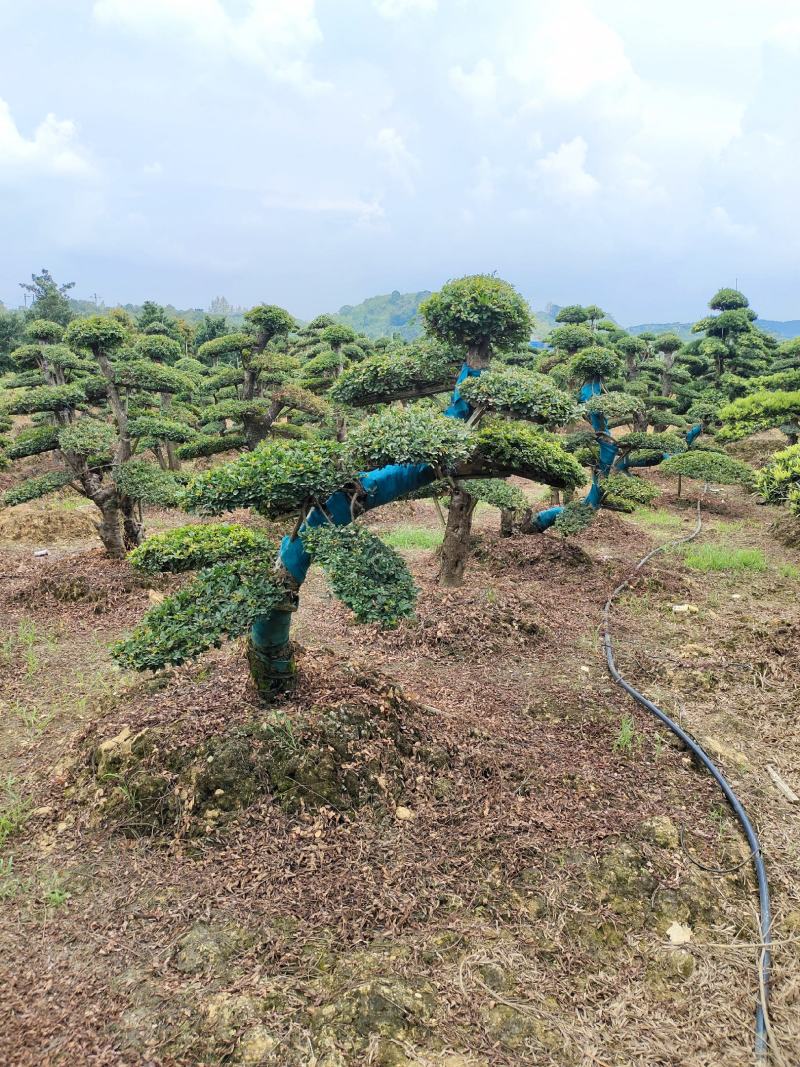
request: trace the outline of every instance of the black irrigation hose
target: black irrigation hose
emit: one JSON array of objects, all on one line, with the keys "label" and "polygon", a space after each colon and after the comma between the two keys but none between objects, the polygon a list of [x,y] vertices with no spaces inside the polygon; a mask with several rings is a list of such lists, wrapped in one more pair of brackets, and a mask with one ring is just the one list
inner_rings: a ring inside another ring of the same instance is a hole
[{"label": "black irrigation hose", "polygon": [[630,580],[652,557],[668,548],[693,540],[701,530],[700,499],[697,501],[697,525],[690,536],[657,547],[642,558],[634,569],[633,574],[614,589],[606,601],[603,611],[603,646],[609,671],[614,681],[624,689],[632,698],[649,711],[683,741],[716,781],[740,823],[748,842],[758,883],[761,939],[758,968],[759,992],[755,1021],[755,1051],[757,1059],[763,1063],[767,1060],[769,1022],[767,1005],[769,993],[771,955],[771,914],[768,881],[758,836],[743,806],[726,778],[698,743],[662,710],[625,680],[617,669],[612,650],[609,619],[612,602],[629,584]]}]

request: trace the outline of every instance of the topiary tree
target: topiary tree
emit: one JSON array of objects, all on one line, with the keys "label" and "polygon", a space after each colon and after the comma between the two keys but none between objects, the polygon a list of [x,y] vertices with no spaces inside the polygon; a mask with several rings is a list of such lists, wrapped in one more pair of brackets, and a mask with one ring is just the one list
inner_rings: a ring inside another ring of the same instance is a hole
[{"label": "topiary tree", "polygon": [[[498,414],[500,401],[491,389],[481,393],[482,415],[462,393],[485,369],[465,361],[446,414],[426,402],[405,408],[384,406],[355,425],[346,440],[264,441],[250,453],[195,477],[186,489],[182,506],[201,515],[220,515],[233,508],[250,508],[267,517],[285,520],[289,529],[275,558],[261,541],[242,552],[240,541],[226,545],[227,532],[203,533],[200,548],[195,526],[171,532],[134,553],[133,562],[148,569],[195,570],[198,576],[178,594],[149,612],[136,632],[115,652],[123,664],[140,670],[183,661],[227,637],[250,632],[249,661],[257,684],[265,697],[291,684],[295,669],[289,627],[309,565],[316,559],[325,572],[334,594],[352,609],[358,619],[392,626],[412,612],[416,593],[402,559],[358,521],[363,513],[420,491],[437,481],[446,483],[474,508],[473,482],[518,476],[562,488],[572,488],[583,480],[582,468],[547,429],[571,403],[559,398],[553,383],[531,374],[527,393],[518,379],[514,402],[541,425]],[[472,362],[486,361],[493,343],[516,344],[526,328],[527,308],[507,283],[481,277],[452,283],[432,314],[444,344],[454,344],[455,328]],[[356,368],[343,374],[338,387],[347,394],[373,397],[385,364],[357,378]],[[415,383],[408,364],[391,383],[406,391]],[[500,504],[515,507],[519,499],[513,495]],[[417,352],[423,379],[429,376]]]},{"label": "topiary tree", "polygon": [[178,433],[174,422],[162,419],[158,427],[135,411],[151,405],[150,396],[191,390],[191,381],[174,369],[149,359],[141,349],[126,347],[130,337],[124,326],[111,315],[72,320],[66,331],[57,323],[34,319],[28,326],[29,342],[13,353],[17,366],[34,368],[39,380],[3,390],[2,407],[9,415],[29,415],[38,422],[16,434],[7,451],[12,459],[50,453],[58,469],[24,482],[5,493],[1,501],[6,507],[39,497],[68,485],[96,504],[102,516],[97,529],[109,555],[120,558],[143,538],[141,503],[175,504],[180,486],[175,477],[134,456],[139,438],[153,435],[162,439]]},{"label": "topiary tree", "polygon": [[677,477],[679,498],[682,490],[682,478],[687,478],[708,483],[728,485],[737,484],[747,487],[752,487],[754,483],[755,473],[751,467],[724,453],[700,449],[696,449],[668,457],[660,466],[661,472]]},{"label": "topiary tree", "polygon": [[[508,351],[529,340],[533,324],[531,313],[524,300],[508,283],[489,275],[476,275],[451,281],[421,304],[420,312],[430,335],[443,343],[465,351],[464,365],[456,384],[456,394],[448,412],[457,417],[473,417],[470,405],[475,405],[478,419],[486,410],[509,410],[499,393],[514,393],[514,380],[519,387],[518,402],[524,405],[526,394],[532,411],[538,408],[537,385],[540,396],[544,378],[524,379],[521,371],[497,372],[490,381],[479,384],[470,391],[470,379],[479,379],[488,368],[493,351]],[[477,500],[465,487],[454,480],[451,485],[448,513],[442,550],[441,582],[447,587],[461,584],[469,548],[474,510]]]}]

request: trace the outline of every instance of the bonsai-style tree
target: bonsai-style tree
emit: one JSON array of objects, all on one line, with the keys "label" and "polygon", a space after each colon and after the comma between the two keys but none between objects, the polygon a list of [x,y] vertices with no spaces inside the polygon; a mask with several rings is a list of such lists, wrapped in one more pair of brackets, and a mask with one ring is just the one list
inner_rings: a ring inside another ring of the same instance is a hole
[{"label": "bonsai-style tree", "polygon": [[[493,352],[510,350],[529,340],[533,322],[526,303],[509,284],[492,276],[478,275],[450,282],[420,305],[420,311],[429,334],[444,344],[465,351],[464,367],[457,381],[457,398],[449,411],[456,416],[474,418],[468,407],[473,403],[480,414],[497,406],[497,389],[513,388],[511,371],[501,380],[496,374],[488,384],[486,379],[471,391],[467,386],[459,395],[458,386],[472,378],[479,378],[488,367]],[[441,582],[444,586],[461,585],[469,549],[473,517],[477,500],[463,484],[453,479],[451,483],[450,503],[442,548]]]},{"label": "bonsai-style tree", "polygon": [[[240,443],[251,449],[268,436],[281,432],[287,435],[297,428],[277,421],[288,411],[302,411],[318,417],[327,410],[324,402],[297,382],[298,361],[279,349],[280,343],[294,327],[294,320],[284,309],[270,305],[260,305],[245,313],[245,330],[221,335],[201,345],[198,351],[199,360],[214,364],[215,372],[206,384],[216,402],[200,413],[206,432],[204,441],[197,443],[203,451],[194,453],[209,455],[216,451],[224,451]],[[241,425],[241,438],[223,434],[228,420]]]},{"label": "bonsai-style tree", "polygon": [[43,475],[26,480],[3,494],[2,505],[11,506],[40,497],[68,485],[92,501],[101,512],[98,532],[109,555],[118,559],[142,540],[141,503],[175,504],[179,485],[174,476],[134,456],[139,439],[153,436],[162,439],[171,432],[166,419],[156,428],[134,409],[149,406],[151,396],[191,391],[192,381],[176,370],[147,358],[141,351],[124,347],[129,334],[113,316],[95,316],[72,321],[66,330],[56,323],[36,319],[28,325],[29,343],[12,353],[18,365],[35,372],[37,379],[3,389],[2,409],[10,415],[30,415],[36,423],[16,435],[6,450],[10,459],[51,452],[57,466]]},{"label": "bonsai-style tree", "polygon": [[[116,650],[121,663],[139,670],[181,662],[228,637],[250,631],[249,661],[260,691],[267,695],[292,683],[294,667],[289,625],[308,569],[313,559],[324,569],[332,590],[361,620],[393,625],[413,611],[416,590],[401,558],[357,520],[364,512],[421,491],[436,481],[452,482],[474,508],[468,486],[474,480],[506,478],[514,475],[562,488],[572,488],[584,479],[581,467],[555,437],[530,421],[548,426],[574,407],[549,379],[529,372],[503,371],[518,376],[515,404],[525,408],[527,422],[483,414],[509,402],[488,386],[480,395],[465,392],[491,382],[492,370],[485,368],[494,345],[517,344],[528,328],[528,309],[511,287],[497,279],[481,276],[449,283],[430,303],[427,314],[443,345],[460,345],[467,354],[446,414],[425,403],[405,407],[385,406],[353,427],[346,440],[266,441],[238,459],[197,476],[186,489],[183,506],[202,515],[220,515],[233,508],[250,507],[266,517],[285,519],[289,530],[276,556],[264,538],[235,526],[191,526],[152,538],[133,553],[132,562],[146,570],[197,570],[195,581],[148,613],[137,631]],[[407,365],[399,380],[406,391],[411,383]],[[361,380],[371,389],[378,378],[374,378]],[[336,388],[345,389],[346,371]],[[357,393],[354,379],[349,397]]]},{"label": "bonsai-style tree", "polygon": [[677,477],[678,496],[681,495],[683,478],[720,485],[738,484],[747,487],[753,487],[755,471],[749,466],[720,451],[696,448],[668,458],[661,464],[660,469],[664,473]]},{"label": "bonsai-style tree", "polygon": [[776,345],[774,341],[753,325],[758,316],[749,307],[748,299],[738,290],[725,288],[718,291],[709,302],[710,309],[718,313],[697,321],[692,327],[692,333],[705,333],[705,338],[697,345],[697,350],[707,360],[709,384],[719,384],[727,371],[747,378],[762,373],[768,368],[769,355]]}]

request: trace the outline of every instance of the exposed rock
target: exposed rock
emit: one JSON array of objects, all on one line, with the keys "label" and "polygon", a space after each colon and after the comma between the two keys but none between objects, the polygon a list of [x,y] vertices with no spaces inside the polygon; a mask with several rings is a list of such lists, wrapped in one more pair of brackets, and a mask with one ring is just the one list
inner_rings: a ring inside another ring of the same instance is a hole
[{"label": "exposed rock", "polygon": [[250,1065],[254,1067],[272,1062],[271,1055],[276,1049],[278,1042],[272,1033],[263,1025],[256,1025],[246,1030],[240,1038],[235,1055],[235,1062],[244,1065]]},{"label": "exposed rock", "polygon": [[679,832],[672,821],[668,816],[655,816],[642,824],[642,834],[645,840],[665,849],[677,849],[680,844]]},{"label": "exposed rock", "polygon": [[725,742],[713,736],[706,735],[699,739],[702,746],[711,758],[718,758],[742,773],[748,773],[751,769],[749,763],[744,754]]},{"label": "exposed rock", "polygon": [[542,1021],[535,1018],[527,1011],[522,1011],[508,1005],[499,1004],[482,1012],[482,1022],[490,1038],[516,1051],[541,1047],[552,1050],[558,1047],[560,1043],[558,1035]]}]

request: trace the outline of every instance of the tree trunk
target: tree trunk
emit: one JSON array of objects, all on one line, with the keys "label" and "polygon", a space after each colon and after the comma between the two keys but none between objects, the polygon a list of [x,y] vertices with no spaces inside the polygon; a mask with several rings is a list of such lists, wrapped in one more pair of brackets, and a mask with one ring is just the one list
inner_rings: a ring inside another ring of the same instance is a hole
[{"label": "tree trunk", "polygon": [[137,502],[126,498],[121,505],[121,510],[123,521],[123,539],[125,550],[129,551],[141,544],[144,534],[144,530],[139,508]]},{"label": "tree trunk", "polygon": [[679,473],[678,477],[677,492],[677,496],[681,498],[682,486],[682,477]]},{"label": "tree trunk", "polygon": [[116,559],[123,559],[126,554],[126,548],[123,536],[121,521],[122,515],[119,507],[115,500],[98,506],[101,510],[102,520],[97,526],[99,535],[109,557]]},{"label": "tree trunk", "polygon": [[469,550],[473,515],[477,500],[464,490],[458,489],[452,495],[442,549],[442,561],[440,583],[447,587],[456,587],[462,585],[464,572]]},{"label": "tree trunk", "polygon": [[501,511],[501,515],[500,530],[501,536],[507,537],[512,536],[513,532],[514,520],[515,513],[513,509],[502,508]]},{"label": "tree trunk", "polygon": [[561,503],[560,498],[559,489],[551,487],[550,492],[550,502],[551,506],[557,506]]},{"label": "tree trunk", "polygon": [[171,471],[179,471],[181,468],[181,464],[176,454],[176,447],[174,442],[170,441],[164,441],[167,457],[168,469]]}]

